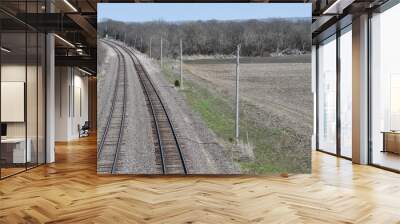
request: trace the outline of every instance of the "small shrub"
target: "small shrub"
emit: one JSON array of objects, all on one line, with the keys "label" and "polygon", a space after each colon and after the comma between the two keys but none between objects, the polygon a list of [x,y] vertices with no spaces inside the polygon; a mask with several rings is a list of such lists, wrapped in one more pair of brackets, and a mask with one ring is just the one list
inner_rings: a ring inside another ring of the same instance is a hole
[{"label": "small shrub", "polygon": [[176,87],[180,87],[180,81],[179,80],[175,80],[174,85]]}]

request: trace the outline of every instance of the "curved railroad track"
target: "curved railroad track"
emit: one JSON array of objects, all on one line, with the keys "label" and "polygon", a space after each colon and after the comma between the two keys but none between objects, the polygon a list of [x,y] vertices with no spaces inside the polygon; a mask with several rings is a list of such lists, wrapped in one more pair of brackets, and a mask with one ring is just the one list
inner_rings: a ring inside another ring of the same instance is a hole
[{"label": "curved railroad track", "polygon": [[152,118],[153,137],[155,140],[156,162],[162,174],[187,174],[187,168],[182,154],[181,145],[178,140],[177,135],[167,111],[161,98],[155,86],[151,80],[148,73],[133,50],[121,45],[118,45],[127,52],[133,62],[139,78],[146,100],[149,112]]},{"label": "curved railroad track", "polygon": [[119,154],[123,139],[123,135],[125,123],[126,105],[127,101],[126,96],[127,82],[126,75],[126,62],[124,57],[119,48],[106,41],[102,41],[113,49],[114,49],[117,54],[118,59],[117,80],[116,80],[111,103],[111,108],[107,118],[106,124],[103,132],[102,137],[97,149],[98,163],[97,168],[98,172],[103,173],[113,173],[117,170]]}]

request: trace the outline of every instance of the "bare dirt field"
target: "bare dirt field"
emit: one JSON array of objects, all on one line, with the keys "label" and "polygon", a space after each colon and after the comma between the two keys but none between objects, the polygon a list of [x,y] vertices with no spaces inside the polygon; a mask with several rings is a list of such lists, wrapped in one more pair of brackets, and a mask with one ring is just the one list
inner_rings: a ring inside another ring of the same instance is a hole
[{"label": "bare dirt field", "polygon": [[[237,161],[241,164],[242,172],[261,174],[277,172],[285,172],[298,173],[309,172],[310,168],[311,139],[313,116],[313,99],[311,91],[311,59],[309,55],[269,58],[243,58],[240,67],[240,141],[245,144],[240,147],[241,154],[247,154],[245,159],[238,157]],[[207,59],[185,61],[184,70],[184,93],[187,100],[194,110],[200,114],[207,124],[217,135],[226,148],[231,148],[232,152],[236,149],[232,143],[234,135],[235,75],[235,65],[232,59]],[[179,80],[179,67],[176,61],[170,61],[163,73],[172,73],[170,81]]]},{"label": "bare dirt field", "polygon": [[[310,63],[289,63],[280,62],[276,63],[242,63],[240,66],[240,89],[241,99],[245,100],[264,111],[272,113],[282,119],[283,126],[292,128],[300,132],[310,133],[312,127],[313,111],[313,103],[311,91],[311,67]],[[190,74],[186,77],[189,79],[200,79],[233,97],[234,96],[236,75],[235,70],[235,64],[231,63],[205,63],[203,59],[199,64],[193,62],[185,65]],[[291,57],[289,61],[294,61]],[[192,75],[196,77],[190,77]]]},{"label": "bare dirt field", "polygon": [[[306,63],[310,63],[310,57],[309,53],[304,55],[289,55],[285,56],[265,57],[244,57],[240,58],[240,62],[245,64],[252,63]],[[210,56],[187,56],[183,63],[187,64],[236,64],[236,59],[235,55],[212,55]]]}]

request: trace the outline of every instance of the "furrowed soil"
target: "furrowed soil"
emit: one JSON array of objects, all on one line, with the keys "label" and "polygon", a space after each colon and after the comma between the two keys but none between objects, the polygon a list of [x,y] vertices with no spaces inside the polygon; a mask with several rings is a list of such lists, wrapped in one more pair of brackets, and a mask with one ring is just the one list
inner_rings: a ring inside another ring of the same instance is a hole
[{"label": "furrowed soil", "polygon": [[[260,174],[282,172],[297,173],[310,172],[311,156],[311,141],[313,117],[313,99],[311,91],[311,59],[309,55],[261,58],[242,58],[240,66],[240,141],[237,161],[240,165],[243,173],[251,173]],[[235,95],[236,67],[234,59],[208,59],[188,60],[184,62],[184,83],[183,81],[185,99],[215,133],[224,146],[234,151],[239,147],[233,145],[235,118]],[[179,64],[173,60],[167,60],[163,72],[172,83],[179,79]]]}]

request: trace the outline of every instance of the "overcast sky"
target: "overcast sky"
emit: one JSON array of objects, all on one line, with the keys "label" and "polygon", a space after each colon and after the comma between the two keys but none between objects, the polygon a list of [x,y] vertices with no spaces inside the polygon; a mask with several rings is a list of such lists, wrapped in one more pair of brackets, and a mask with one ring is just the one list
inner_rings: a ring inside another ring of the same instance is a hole
[{"label": "overcast sky", "polygon": [[171,21],[204,20],[212,20],[210,19],[223,20],[252,19],[277,18],[311,17],[311,3],[304,4],[300,3],[213,3],[130,3],[98,3],[98,17],[99,21],[106,19],[110,19],[128,22],[141,22],[158,20]]}]

